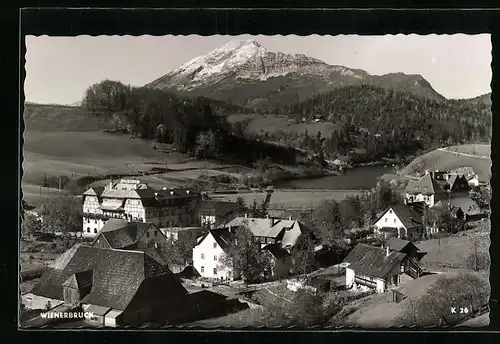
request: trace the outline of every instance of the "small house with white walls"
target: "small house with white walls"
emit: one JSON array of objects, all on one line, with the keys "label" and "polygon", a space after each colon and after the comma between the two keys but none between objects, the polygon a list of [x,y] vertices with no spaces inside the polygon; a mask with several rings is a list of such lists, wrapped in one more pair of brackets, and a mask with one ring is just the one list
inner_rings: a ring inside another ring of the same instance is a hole
[{"label": "small house with white walls", "polygon": [[445,189],[446,185],[449,185],[447,181],[438,182],[429,171],[426,171],[426,174],[418,180],[410,180],[407,185],[405,189],[405,204],[409,204],[419,202],[425,202],[428,207],[432,207],[437,201],[448,198],[448,195]]},{"label": "small house with white walls", "polygon": [[234,239],[233,235],[228,228],[220,228],[207,231],[204,235],[198,238],[196,244],[193,248],[193,265],[201,277],[222,280],[230,280],[237,279],[239,276],[237,272],[233,271],[233,268],[227,259],[227,255],[230,245]]},{"label": "small house with white walls", "polygon": [[390,289],[398,286],[408,281],[418,278],[421,271],[417,263],[406,254],[401,252],[393,251],[387,246],[382,248],[363,244],[357,244],[351,251],[344,260],[346,264],[346,285],[347,289],[356,288],[359,286],[365,286],[372,289],[375,289],[377,293],[382,293]]},{"label": "small house with white walls", "polygon": [[385,210],[382,213],[373,223],[375,235],[379,235],[383,234],[385,238],[393,237],[400,238],[413,237],[417,237],[423,233],[422,214],[413,207],[402,204],[396,204],[390,206]]}]

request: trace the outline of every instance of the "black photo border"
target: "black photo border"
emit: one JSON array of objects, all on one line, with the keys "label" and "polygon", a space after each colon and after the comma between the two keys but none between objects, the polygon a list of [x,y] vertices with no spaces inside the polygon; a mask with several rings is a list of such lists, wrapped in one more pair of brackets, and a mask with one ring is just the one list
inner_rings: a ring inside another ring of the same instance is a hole
[{"label": "black photo border", "polygon": [[[17,17],[1,13],[6,28],[11,22],[17,30],[12,30],[14,40],[6,45],[1,61],[7,73],[16,74],[18,90],[9,83],[4,88],[5,101],[10,105],[3,118],[14,122],[3,126],[4,152],[10,151],[15,138],[9,138],[9,134],[15,136],[17,151],[11,162],[13,167],[16,158],[16,171],[11,173],[5,170],[3,179],[10,197],[4,196],[4,219],[15,219],[14,224],[4,222],[4,243],[2,271],[4,278],[2,282],[6,302],[1,322],[0,337],[21,337],[23,343],[30,341],[42,342],[64,339],[73,343],[102,341],[112,337],[130,340],[145,340],[159,343],[190,340],[219,341],[227,334],[230,341],[275,342],[313,340],[317,342],[346,340],[375,342],[377,338],[392,341],[406,341],[416,339],[419,344],[439,337],[440,342],[471,340],[489,341],[500,326],[499,284],[500,256],[496,232],[492,229],[490,252],[491,259],[490,280],[491,289],[490,308],[490,327],[476,330],[462,329],[435,329],[345,330],[263,331],[247,329],[230,331],[220,330],[195,331],[187,329],[158,331],[121,331],[17,330],[18,300],[9,295],[18,295],[18,246],[14,247],[13,242],[19,242],[18,232],[13,227],[19,228],[21,158],[23,122],[21,116],[24,102],[23,83],[25,75],[24,66],[26,49],[23,37],[29,35],[73,36],[80,35],[141,35],[190,34],[211,35],[265,34],[269,35],[284,34],[308,35],[313,34],[422,34],[447,34],[462,33],[467,34],[490,33],[492,41],[492,89],[493,133],[498,132],[499,121],[495,120],[495,114],[500,113],[500,102],[495,101],[496,95],[500,93],[497,89],[495,65],[499,64],[500,34],[500,12],[492,9],[415,9],[319,9],[309,4],[318,9],[237,9],[233,8],[187,9],[142,9],[26,8],[19,11]],[[491,223],[493,228],[497,227],[500,217],[494,210],[500,193],[496,193],[496,158],[498,137],[493,134],[491,155],[493,161],[491,185],[493,190]],[[9,154],[3,154],[6,165],[10,158]],[[8,52],[12,52],[12,59],[8,60]],[[18,201],[14,207],[13,196]],[[12,326],[14,330],[11,336],[9,330]]]}]

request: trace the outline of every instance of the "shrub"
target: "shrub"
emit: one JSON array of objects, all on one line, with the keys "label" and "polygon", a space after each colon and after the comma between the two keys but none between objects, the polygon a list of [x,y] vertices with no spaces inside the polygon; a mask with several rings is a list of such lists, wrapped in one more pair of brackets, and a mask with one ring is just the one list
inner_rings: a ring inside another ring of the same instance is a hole
[{"label": "shrub", "polygon": [[[442,275],[428,290],[425,294],[417,297],[409,298],[401,302],[402,306],[405,306],[404,310],[395,320],[395,326],[428,326],[443,325],[447,324],[451,325],[455,324],[470,314],[476,312],[488,302],[490,290],[488,281],[475,273],[469,272],[462,272],[450,275]],[[468,307],[468,314],[451,313],[451,307]]]}]

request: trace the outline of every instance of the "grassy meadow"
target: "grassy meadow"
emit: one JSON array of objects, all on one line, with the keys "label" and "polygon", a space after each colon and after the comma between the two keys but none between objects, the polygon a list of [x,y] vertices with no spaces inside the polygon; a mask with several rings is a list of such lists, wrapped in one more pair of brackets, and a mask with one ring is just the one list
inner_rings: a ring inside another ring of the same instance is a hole
[{"label": "grassy meadow", "polygon": [[[480,182],[489,182],[491,175],[491,168],[492,162],[490,158],[484,158],[489,157],[490,145],[462,145],[460,146],[454,146],[446,148],[446,150],[435,150],[420,156],[415,159],[403,169],[402,173],[406,175],[410,175],[427,170],[433,170],[438,169],[451,171],[463,167],[470,167],[478,174]],[[473,155],[476,155],[477,157],[455,154],[453,153],[461,153]]]}]

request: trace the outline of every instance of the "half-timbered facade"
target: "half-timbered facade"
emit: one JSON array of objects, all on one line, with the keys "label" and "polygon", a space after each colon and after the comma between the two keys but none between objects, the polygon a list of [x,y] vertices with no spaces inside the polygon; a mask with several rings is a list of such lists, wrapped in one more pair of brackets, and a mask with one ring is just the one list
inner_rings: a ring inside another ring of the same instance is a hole
[{"label": "half-timbered facade", "polygon": [[158,227],[169,227],[198,226],[200,221],[198,216],[201,197],[198,192],[188,189],[177,188],[157,190],[138,180],[131,180],[123,179],[116,183],[111,183],[106,187],[92,187],[83,194],[83,237],[95,237],[102,228],[107,220],[112,218],[123,219],[130,221],[147,222],[152,223]]}]

